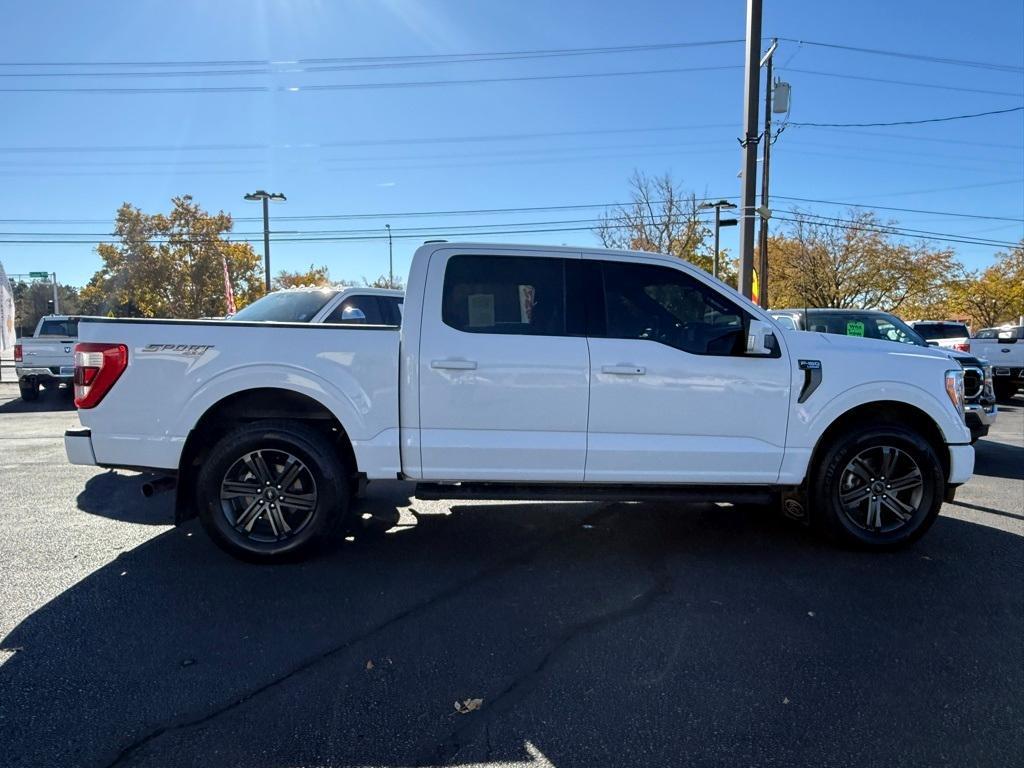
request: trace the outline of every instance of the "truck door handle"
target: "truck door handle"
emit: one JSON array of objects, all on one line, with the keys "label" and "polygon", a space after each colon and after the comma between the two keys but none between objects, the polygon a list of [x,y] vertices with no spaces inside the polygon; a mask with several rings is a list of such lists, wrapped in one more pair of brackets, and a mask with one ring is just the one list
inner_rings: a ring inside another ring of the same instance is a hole
[{"label": "truck door handle", "polygon": [[475,370],[477,367],[477,361],[461,360],[446,359],[444,360],[435,360],[431,361],[431,368],[436,369],[463,370]]},{"label": "truck door handle", "polygon": [[645,367],[633,365],[607,365],[601,367],[601,372],[606,374],[625,375],[636,376],[645,375],[646,371]]}]

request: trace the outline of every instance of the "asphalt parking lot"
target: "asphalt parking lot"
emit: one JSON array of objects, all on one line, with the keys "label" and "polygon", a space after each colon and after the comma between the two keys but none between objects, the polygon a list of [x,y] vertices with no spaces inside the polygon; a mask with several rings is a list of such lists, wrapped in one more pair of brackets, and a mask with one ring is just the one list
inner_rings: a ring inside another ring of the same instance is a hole
[{"label": "asphalt parking lot", "polygon": [[[978,444],[976,475],[917,546],[894,554],[869,555],[832,548],[763,509],[657,504],[421,503],[401,483],[372,484],[363,531],[313,562],[258,568],[233,561],[209,543],[195,522],[173,528],[171,494],[143,500],[140,475],[68,466],[60,437],[77,418],[68,399],[56,392],[31,405],[18,401],[16,386],[1,384],[0,397],[0,764],[7,766],[410,766],[415,765],[692,766],[1019,765],[1024,743],[1024,397],[1004,408],[992,435]],[[482,698],[479,708],[461,715],[454,703]]]}]

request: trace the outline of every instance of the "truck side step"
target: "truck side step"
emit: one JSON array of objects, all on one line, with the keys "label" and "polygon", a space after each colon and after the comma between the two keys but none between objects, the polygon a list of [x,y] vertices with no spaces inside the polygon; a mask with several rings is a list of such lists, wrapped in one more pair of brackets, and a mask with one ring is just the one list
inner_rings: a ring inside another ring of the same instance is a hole
[{"label": "truck side step", "polygon": [[422,500],[439,500],[460,499],[513,501],[520,500],[576,501],[656,501],[667,500],[690,503],[701,502],[716,502],[768,504],[778,499],[778,489],[772,486],[747,486],[616,484],[574,484],[542,483],[532,484],[473,482],[453,483],[421,482],[416,485],[414,496]]}]

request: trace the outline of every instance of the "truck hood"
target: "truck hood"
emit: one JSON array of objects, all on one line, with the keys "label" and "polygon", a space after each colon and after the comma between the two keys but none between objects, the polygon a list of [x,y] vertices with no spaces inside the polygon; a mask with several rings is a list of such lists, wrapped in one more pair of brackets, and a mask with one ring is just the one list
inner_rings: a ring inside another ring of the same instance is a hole
[{"label": "truck hood", "polygon": [[852,354],[879,359],[886,358],[921,358],[945,361],[953,360],[956,353],[952,350],[904,344],[886,340],[855,337],[837,334],[787,330],[785,338],[795,357],[831,356],[837,354]]}]

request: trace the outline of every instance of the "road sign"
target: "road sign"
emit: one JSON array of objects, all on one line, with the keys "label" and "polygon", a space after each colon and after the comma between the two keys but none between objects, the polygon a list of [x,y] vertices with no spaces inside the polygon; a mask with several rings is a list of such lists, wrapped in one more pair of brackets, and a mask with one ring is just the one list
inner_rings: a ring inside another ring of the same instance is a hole
[{"label": "road sign", "polygon": [[40,271],[30,271],[29,276],[32,278],[42,278],[44,279],[50,276],[50,272]]}]

